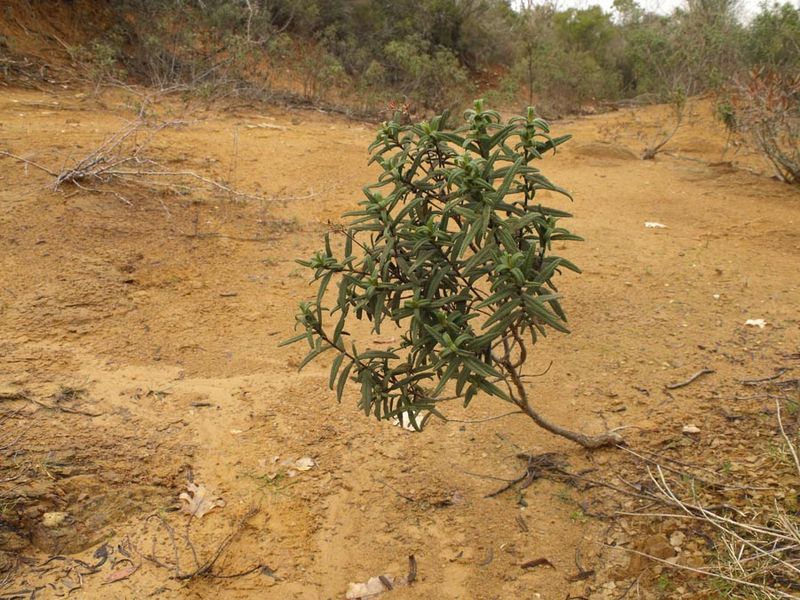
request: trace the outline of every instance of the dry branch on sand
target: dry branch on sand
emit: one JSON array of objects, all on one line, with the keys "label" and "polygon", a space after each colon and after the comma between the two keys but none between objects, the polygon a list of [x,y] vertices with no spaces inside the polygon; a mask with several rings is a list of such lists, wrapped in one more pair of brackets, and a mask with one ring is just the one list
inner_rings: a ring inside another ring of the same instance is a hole
[{"label": "dry branch on sand", "polygon": [[[649,483],[641,488],[641,495],[647,500],[668,507],[668,512],[620,513],[625,515],[649,518],[671,518],[691,521],[700,526],[706,526],[714,542],[717,555],[713,565],[701,568],[667,560],[630,548],[625,550],[673,568],[712,578],[717,588],[750,593],[759,598],[776,599],[797,598],[800,588],[800,519],[775,499],[771,505],[758,505],[739,507],[724,503],[709,503],[693,479],[687,486],[685,476],[682,481],[668,476],[676,470],[651,461],[652,466],[647,467]],[[781,398],[775,400],[778,429],[786,448],[786,460],[800,479],[800,461],[796,442],[785,429],[781,413]]]},{"label": "dry branch on sand", "polygon": [[[29,399],[27,394],[21,391],[8,391],[0,390],[0,454],[0,524],[5,533],[15,531],[15,512],[29,499],[30,491],[23,491],[32,469],[31,461],[26,457],[24,449],[35,424],[31,413],[22,406],[13,403],[25,402]],[[3,544],[3,539],[0,543],[0,588],[8,582],[16,570],[22,563],[22,558],[18,553]]]},{"label": "dry branch on sand", "polygon": [[[133,187],[159,193],[184,194],[195,192],[198,185],[215,192],[222,193],[235,200],[253,200],[264,201],[268,198],[235,189],[217,180],[189,170],[171,170],[145,153],[157,134],[166,129],[187,125],[184,121],[168,121],[157,123],[149,123],[141,112],[136,119],[130,122],[105,140],[89,154],[76,162],[57,170],[8,151],[0,151],[0,156],[5,156],[24,163],[48,174],[53,178],[52,189],[56,192],[68,185],[91,193],[112,195],[130,206],[131,202],[123,192]],[[168,212],[167,207],[162,203],[162,207]]]},{"label": "dry branch on sand", "polygon": [[[636,508],[620,509],[611,512],[592,510],[597,518],[633,517],[652,524],[667,521],[691,523],[691,531],[702,537],[713,554],[704,556],[706,564],[701,566],[678,555],[671,558],[653,555],[643,546],[628,547],[627,542],[609,546],[644,558],[665,567],[707,577],[714,589],[726,593],[725,597],[750,597],[771,600],[798,598],[800,591],[800,526],[792,491],[800,482],[800,441],[797,430],[787,423],[786,408],[797,405],[785,394],[769,396],[775,400],[777,430],[773,431],[781,448],[777,448],[774,478],[781,483],[776,487],[761,487],[757,484],[726,485],[716,477],[715,470],[645,450],[621,446],[620,449],[634,458],[638,474],[644,465],[645,481],[637,483],[617,475],[622,485],[614,485],[608,477],[586,477],[589,470],[576,473],[569,471],[561,458],[554,454],[537,455],[518,453],[517,457],[527,461],[526,470],[520,477],[502,481],[506,484],[486,497],[495,497],[510,489],[520,492],[538,478],[548,478],[564,482],[584,490],[605,489],[611,496],[602,501],[616,503],[623,499],[634,500]],[[494,479],[498,477],[469,473],[483,478]],[[748,502],[736,502],[741,493]],[[775,377],[752,381],[771,382]],[[582,503],[581,512],[590,514]]]},{"label": "dry branch on sand", "polygon": [[147,554],[141,552],[134,545],[134,548],[141,558],[157,566],[173,572],[172,579],[184,581],[200,577],[229,578],[241,577],[259,571],[268,574],[272,574],[272,570],[267,566],[260,563],[244,571],[232,574],[217,574],[212,572],[213,568],[253,517],[259,512],[257,508],[251,507],[205,561],[201,562],[196,548],[189,535],[189,527],[187,523],[184,533],[184,544],[190,551],[196,567],[186,572],[182,569],[179,545],[175,530],[161,515],[156,514],[148,517],[147,521],[156,520],[167,533],[173,558],[171,565],[168,560],[159,558],[156,552],[157,539],[153,537],[151,553]]},{"label": "dry branch on sand", "polygon": [[[758,592],[763,598],[774,599],[797,598],[800,578],[800,523],[776,505],[770,510],[757,510],[750,513],[727,506],[707,507],[695,500],[682,499],[667,479],[661,466],[647,470],[655,490],[651,494],[656,499],[676,510],[676,514],[666,515],[659,513],[658,517],[688,518],[711,526],[716,532],[718,556],[715,567],[697,568],[665,560],[630,548],[626,550],[671,567],[714,578],[728,586]],[[639,516],[657,516],[640,512]]]}]

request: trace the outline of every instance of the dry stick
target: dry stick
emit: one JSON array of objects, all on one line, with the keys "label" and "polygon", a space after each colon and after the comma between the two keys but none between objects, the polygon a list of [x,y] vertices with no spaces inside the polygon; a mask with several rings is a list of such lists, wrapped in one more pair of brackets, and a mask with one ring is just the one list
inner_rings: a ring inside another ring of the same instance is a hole
[{"label": "dry stick", "polygon": [[642,160],[652,160],[665,145],[670,142],[682,124],[682,116],[679,116],[675,126],[671,132],[667,135],[658,143],[656,145],[647,147],[642,154]]},{"label": "dry stick", "polygon": [[632,589],[636,586],[638,586],[640,580],[642,576],[642,573],[640,573],[623,592],[620,596],[614,599],[617,600],[624,600]]},{"label": "dry stick", "polygon": [[[5,450],[13,446],[32,428],[34,423],[31,423],[19,433],[16,438],[0,447],[0,451]],[[5,437],[0,439],[0,443],[1,442],[5,441]],[[12,479],[15,479],[20,476],[18,475]],[[3,481],[10,481],[10,479],[2,480]]]},{"label": "dry stick", "polygon": [[[679,475],[687,475],[705,485],[730,491],[737,490],[775,490],[775,487],[763,486],[731,486],[704,479],[696,475],[690,473],[686,473],[675,468],[664,465],[633,450],[624,446],[620,446],[619,448],[630,453],[644,462],[657,466]],[[701,470],[716,476],[718,474],[710,469],[685,463],[672,458],[654,453],[646,450],[640,449],[639,451],[662,460],[669,461],[685,468]]]},{"label": "dry stick", "polygon": [[702,376],[708,374],[712,374],[716,371],[706,368],[704,368],[699,371],[686,380],[678,383],[664,385],[666,389],[673,390],[681,388],[689,385]]},{"label": "dry stick", "polygon": [[[174,551],[174,558],[175,562],[174,567],[176,577],[180,572],[178,547],[175,538],[174,530],[161,515],[154,514],[147,518],[146,522],[154,518],[158,519],[167,532]],[[142,557],[165,569],[171,570],[174,568],[159,560],[156,556],[155,548],[156,544],[156,538],[154,535],[152,542],[151,554],[148,556],[140,553]]]},{"label": "dry stick", "polygon": [[210,570],[247,523],[258,511],[258,508],[252,506],[240,521],[238,525],[223,541],[212,556],[206,563],[190,573],[183,574],[176,577],[179,580],[187,580],[198,576],[202,576],[209,572]]},{"label": "dry stick", "polygon": [[75,409],[64,407],[57,405],[49,405],[35,399],[30,399],[30,401],[46,409],[50,410],[54,410],[66,413],[86,416],[91,417],[98,417],[103,415],[106,413],[92,413]]},{"label": "dry stick", "polygon": [[507,482],[499,489],[484,496],[486,498],[492,498],[497,496],[512,488],[518,483],[523,482],[521,489],[524,489],[531,485],[537,478],[541,477],[541,471],[558,471],[557,464],[553,458],[553,453],[548,453],[536,456],[523,453],[519,453],[516,458],[523,458],[527,460],[527,464],[524,473],[513,480],[508,480],[491,476],[487,476],[477,475],[477,476],[489,479],[494,479]]},{"label": "dry stick", "polygon": [[[212,187],[237,197],[255,200],[264,200],[263,197],[239,191],[213,180],[202,176],[192,171],[138,171],[116,170],[110,170],[105,173],[118,177],[139,177],[143,176],[150,177],[188,177],[196,179]],[[160,166],[157,162],[152,164]]]},{"label": "dry stick", "polygon": [[756,379],[748,380],[742,380],[740,381],[743,385],[754,386],[758,385],[762,383],[771,381],[775,380],[779,378],[786,373],[792,369],[788,367],[781,367],[774,370],[776,371],[774,375]]},{"label": "dry stick", "polygon": [[[187,580],[202,576],[222,577],[229,578],[247,575],[261,567],[254,568],[238,574],[229,576],[214,575],[209,572],[251,518],[260,510],[256,507],[251,507],[234,529],[220,544],[212,556],[204,563],[191,572],[182,573],[180,569],[178,548],[173,528],[159,515],[152,515],[147,519],[157,518],[168,532],[175,556],[174,574],[170,579]],[[155,539],[154,537],[151,555],[140,554],[143,558],[165,569],[173,570],[173,567],[159,560],[155,555]]]},{"label": "dry stick", "polygon": [[190,548],[193,558],[195,565],[195,567],[199,568],[200,564],[196,550],[194,544],[193,544],[189,535],[189,530],[192,522],[194,518],[194,514],[190,514],[189,519],[187,520],[184,532],[184,537],[186,545]]},{"label": "dry stick", "polygon": [[[778,556],[800,548],[800,530],[784,515],[778,514],[778,519],[783,528],[768,527],[740,522],[713,512],[703,506],[687,504],[679,499],[669,486],[660,465],[657,465],[658,478],[648,469],[648,474],[659,493],[646,492],[641,495],[618,488],[604,482],[593,481],[581,476],[571,474],[561,469],[552,469],[558,473],[612,489],[628,496],[651,500],[664,504],[679,507],[684,514],[664,513],[644,513],[618,512],[617,514],[640,517],[657,517],[690,519],[710,524],[721,531],[728,539],[723,538],[729,549],[733,549],[730,540],[734,540],[742,546],[738,553],[730,552],[744,574],[743,562],[766,559],[776,567],[786,569],[793,575],[784,578],[789,582],[800,573],[800,568]],[[782,598],[792,598],[792,595],[718,572],[694,569],[694,572],[719,577],[738,584],[757,588],[763,591],[775,594]],[[750,575],[756,575],[769,570],[770,564]],[[742,558],[741,554],[748,548],[753,554]],[[743,536],[748,534],[756,537],[750,539]],[[646,553],[631,551],[649,557]],[[734,509],[722,505],[721,509]],[[651,557],[667,564],[671,563]],[[683,568],[680,564],[672,567]],[[764,538],[771,540],[765,544]],[[742,518],[743,513],[736,511]],[[771,544],[772,550],[766,549]]]},{"label": "dry stick", "polygon": [[522,482],[525,480],[529,479],[533,480],[533,478],[530,470],[526,468],[526,471],[520,476],[515,479],[508,481],[508,483],[499,489],[484,496],[484,498],[492,498],[498,496],[511,488],[518,483]]},{"label": "dry stick", "polygon": [[[659,478],[657,480],[648,467],[648,474],[656,487],[668,501],[668,504],[677,506],[687,513],[685,514],[707,516],[709,510],[699,505],[691,505],[679,500],[666,481],[662,472],[658,466]],[[712,513],[716,519],[727,524],[749,530],[756,533],[775,535],[789,541],[793,541],[791,538],[787,537],[779,530],[772,528],[760,526],[748,525],[723,516],[715,513]],[[727,505],[723,505],[718,508],[730,510],[741,516],[745,514],[733,507]]]},{"label": "dry stick", "polygon": [[415,498],[408,496],[399,491],[391,485],[382,479],[375,478],[374,481],[383,485],[395,493],[402,498],[410,502],[418,502]]},{"label": "dry stick", "polygon": [[[736,527],[757,533],[765,533],[771,536],[774,541],[784,540],[799,546],[798,540],[786,535],[786,533],[772,528],[765,528],[747,525],[721,516],[697,504],[694,508],[703,516],[705,521],[726,534],[734,538],[755,552],[759,557],[763,557],[776,562],[794,572],[800,577],[800,568],[797,567],[774,555],[774,553],[765,551],[760,545],[744,537],[735,531]],[[648,469],[651,479],[661,493],[676,505],[687,512],[689,512],[688,506],[677,497],[667,483],[662,470],[658,468],[659,479],[657,480]]]},{"label": "dry stick", "polygon": [[712,470],[705,467],[693,465],[679,461],[676,459],[655,453],[647,450],[641,449],[637,452],[627,447],[622,446],[619,448],[637,457],[644,462],[650,462],[655,462],[639,454],[638,452],[650,455],[650,456],[665,460],[686,468],[696,469],[705,471],[713,475],[717,475],[717,473]]},{"label": "dry stick", "polygon": [[227,575],[219,575],[208,572],[207,576],[216,579],[232,579],[242,577],[258,571],[263,571],[274,579],[276,578],[272,569],[268,565],[258,564],[244,571]]},{"label": "dry stick", "polygon": [[[97,148],[71,168],[64,168],[57,173],[38,163],[6,151],[0,151],[0,156],[6,156],[32,166],[54,177],[53,190],[57,190],[66,183],[70,183],[87,192],[111,194],[130,206],[130,201],[114,190],[105,190],[84,186],[81,182],[92,180],[106,183],[115,178],[120,180],[139,179],[150,185],[165,185],[155,179],[165,177],[183,177],[195,179],[213,188],[226,193],[233,197],[264,201],[264,197],[243,192],[192,171],[169,171],[156,161],[138,158],[140,154],[158,132],[181,122],[165,122],[152,129],[144,140],[133,148],[130,156],[113,156],[120,146],[144,126],[144,122],[139,118],[108,138]],[[154,169],[127,169],[122,167],[131,163],[152,165]],[[315,196],[313,191],[306,196],[288,197],[280,200],[306,199]],[[154,177],[153,181],[147,180]]]},{"label": "dry stick", "polygon": [[759,590],[769,594],[776,594],[781,598],[786,598],[792,600],[797,600],[796,596],[755,583],[711,571],[673,563],[643,552],[622,546],[603,544],[606,548],[619,549],[636,554],[679,570],[684,570],[699,574],[720,578],[729,582]]},{"label": "dry stick", "polygon": [[58,174],[43,166],[35,162],[12,153],[5,151],[0,151],[0,156],[6,156],[14,159],[19,161],[23,163],[34,167],[54,177],[58,177]]},{"label": "dry stick", "polygon": [[[597,480],[591,479],[581,475],[571,473],[565,470],[556,468],[552,470],[566,478],[580,480],[592,485],[609,489],[630,497],[642,500],[654,500],[651,496],[639,493],[629,491],[609,483]],[[629,484],[627,484],[635,489],[639,489]]]}]

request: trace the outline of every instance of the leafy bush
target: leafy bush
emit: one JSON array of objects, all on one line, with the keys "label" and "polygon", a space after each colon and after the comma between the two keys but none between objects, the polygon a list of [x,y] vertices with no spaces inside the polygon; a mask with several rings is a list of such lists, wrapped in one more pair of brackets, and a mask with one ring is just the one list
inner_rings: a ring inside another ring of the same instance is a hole
[{"label": "leafy bush", "polygon": [[319,102],[332,90],[346,81],[346,75],[343,67],[337,58],[328,52],[320,44],[312,47],[307,47],[298,53],[301,58],[296,65],[302,78],[303,90],[303,97],[312,102]]},{"label": "leafy bush", "polygon": [[[80,61],[88,66],[93,80],[126,75],[163,89],[203,90],[215,97],[234,94],[263,98],[277,92],[318,102],[330,101],[359,106],[374,112],[389,99],[402,97],[431,113],[458,106],[474,94],[474,80],[482,86],[501,88],[494,96],[514,105],[522,93],[546,113],[561,114],[581,108],[587,102],[645,95],[666,102],[677,90],[689,96],[717,88],[754,67],[765,66],[783,73],[797,73],[800,66],[800,11],[790,4],[765,5],[747,26],[738,19],[736,0],[691,0],[667,17],[646,11],[634,0],[614,0],[614,16],[598,7],[559,10],[556,4],[522,0],[358,0],[202,0],[111,0],[103,4],[106,20],[115,23],[111,33],[81,51]],[[87,11],[83,4],[77,3],[74,11]]]},{"label": "leafy bush", "polygon": [[789,183],[800,184],[800,75],[787,75],[761,69],[752,72],[747,80],[740,84],[733,99],[733,109],[738,130],[749,136],[761,152],[770,162],[781,180]]},{"label": "leafy bush", "polygon": [[[603,69],[589,52],[574,50],[565,50],[556,44],[541,46],[535,49],[529,62],[527,58],[516,64],[511,74],[519,81],[523,83],[529,93],[529,99],[536,100],[538,108],[548,116],[577,111],[586,103],[592,100],[615,97],[614,89],[618,83],[616,76]],[[532,72],[529,67],[531,63],[535,65]]]},{"label": "leafy bush", "polygon": [[119,67],[118,58],[117,44],[96,40],[87,45],[70,48],[69,53],[72,61],[81,65],[92,82],[98,84],[110,79],[120,77],[125,71]]},{"label": "leafy bush", "polygon": [[[537,192],[547,190],[569,195],[530,164],[568,140],[570,136],[550,137],[548,125],[529,108],[526,117],[514,117],[507,123],[479,101],[464,116],[466,124],[455,130],[449,129],[446,114],[415,125],[401,125],[398,119],[382,124],[370,149],[373,161],[383,169],[378,181],[366,187],[361,209],[347,214],[353,221],[340,231],[344,237],[343,253],[335,253],[329,234],[325,238],[325,249],[300,264],[312,269],[319,289],[314,301],[301,303],[297,321],[302,333],[284,343],[306,341],[310,349],[300,368],[329,350],[335,351],[329,382],[340,400],[350,376],[361,385],[360,409],[380,419],[398,418],[420,429],[431,415],[443,417],[437,405],[446,399],[461,398],[467,406],[479,392],[502,399],[546,429],[590,448],[619,442],[620,438],[612,433],[591,437],[564,429],[544,419],[532,406],[522,378],[529,347],[550,331],[568,332],[554,279],[563,269],[579,271],[569,260],[550,254],[553,241],[580,240],[559,224],[569,213],[536,203]],[[367,318],[375,335],[388,325],[401,341],[383,350],[354,339],[352,325]],[[333,294],[326,294],[334,279],[338,290]]]},{"label": "leafy bush", "polygon": [[468,72],[461,66],[456,56],[449,50],[445,48],[432,49],[419,37],[412,36],[403,40],[392,41],[385,47],[387,80],[393,88],[420,103],[423,107],[436,110],[446,107],[452,108],[460,103],[470,85]]},{"label": "leafy bush", "polygon": [[755,16],[750,26],[750,34],[747,41],[747,52],[752,63],[787,72],[800,70],[800,12],[800,6],[796,7],[788,3],[768,5],[765,2],[760,13]]},{"label": "leafy bush", "polygon": [[614,68],[612,53],[613,41],[616,35],[609,17],[598,6],[585,10],[570,9],[559,13],[552,5],[537,5],[524,8],[519,15],[516,29],[517,37],[516,59],[510,71],[510,78],[526,91],[526,99],[529,104],[536,102],[540,110],[547,114],[557,115],[578,110],[588,101],[617,97],[620,79]]}]

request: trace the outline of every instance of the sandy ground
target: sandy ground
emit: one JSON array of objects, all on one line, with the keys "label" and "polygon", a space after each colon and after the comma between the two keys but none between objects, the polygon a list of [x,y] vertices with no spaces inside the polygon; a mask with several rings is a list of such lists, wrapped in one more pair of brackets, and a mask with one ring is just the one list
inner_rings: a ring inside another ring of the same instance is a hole
[{"label": "sandy ground", "polygon": [[[9,158],[0,159],[0,384],[5,470],[24,502],[3,506],[4,593],[39,589],[37,598],[65,595],[75,598],[343,598],[348,584],[382,574],[405,575],[412,554],[419,570],[413,587],[394,590],[387,598],[615,598],[648,567],[607,552],[609,523],[590,516],[582,491],[557,480],[541,479],[523,491],[484,497],[521,472],[517,451],[560,452],[572,469],[612,469],[623,461],[621,450],[587,453],[517,417],[477,424],[435,422],[420,435],[365,418],[356,411],[354,387],[337,406],[322,362],[297,373],[302,347],[278,348],[278,342],[292,335],[296,302],[311,294],[307,274],[293,262],[318,249],[322,234],[359,200],[360,189],[375,173],[365,164],[374,126],[314,112],[271,109],[191,110],[171,104],[155,107],[166,118],[181,118],[186,124],[163,132],[150,144],[154,155],[174,169],[192,169],[270,199],[243,201],[201,190],[182,196],[128,190],[129,206],[113,196],[66,188],[54,193],[48,175]],[[533,352],[531,371],[551,370],[530,384],[538,408],[556,422],[591,431],[623,425],[632,447],[687,446],[714,471],[758,471],[750,450],[778,440],[759,411],[770,409],[770,400],[737,400],[741,379],[768,375],[779,366],[799,368],[800,194],[765,175],[766,166],[745,148],[724,150],[725,135],[711,117],[710,102],[697,101],[688,125],[654,162],[635,158],[668,114],[658,107],[555,123],[554,132],[575,135],[562,153],[541,163],[546,175],[575,194],[573,229],[587,240],[564,251],[585,272],[564,277],[562,290],[574,333],[551,336]],[[0,147],[54,169],[85,155],[135,114],[134,98],[110,94],[101,101],[67,89],[55,95],[5,88],[0,91]],[[263,566],[244,577],[174,579],[175,572],[141,559],[154,551],[164,564],[175,559],[167,524],[173,528],[183,574],[210,558],[229,534],[238,531],[211,572],[227,576]],[[197,520],[175,511],[188,480],[205,486],[226,503]],[[668,584],[654,577],[640,579],[640,597],[700,597],[699,582]],[[475,419],[505,412],[501,402],[478,399],[468,413],[452,406],[452,418]],[[663,388],[703,368],[716,372],[672,393]],[[293,476],[287,463],[310,456],[316,465]],[[520,565],[539,557],[553,564],[526,569]],[[576,581],[577,562],[595,575]],[[701,429],[691,440],[681,430],[688,423]],[[751,317],[767,321],[764,329],[744,326]],[[45,513],[66,513],[47,526]],[[740,410],[744,421],[722,417]],[[259,511],[238,528],[251,507]],[[650,220],[667,228],[644,228]]]}]

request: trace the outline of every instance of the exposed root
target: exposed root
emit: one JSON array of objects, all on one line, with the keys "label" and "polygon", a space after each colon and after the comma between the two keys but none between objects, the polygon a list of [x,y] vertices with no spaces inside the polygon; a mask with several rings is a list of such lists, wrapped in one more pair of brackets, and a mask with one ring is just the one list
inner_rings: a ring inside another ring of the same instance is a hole
[{"label": "exposed root", "polygon": [[148,520],[155,519],[167,533],[173,555],[172,564],[159,558],[156,553],[156,538],[153,538],[151,553],[146,555],[136,549],[142,558],[162,568],[167,569],[173,572],[171,579],[184,581],[202,577],[224,578],[228,579],[247,575],[257,571],[261,571],[267,574],[272,574],[272,570],[265,565],[259,564],[242,572],[233,574],[220,574],[212,572],[213,568],[248,523],[258,512],[258,508],[252,506],[234,528],[220,543],[208,559],[201,563],[194,545],[189,536],[187,527],[183,540],[190,550],[196,567],[189,571],[184,571],[181,566],[180,553],[175,531],[173,527],[160,515],[151,515]]}]

